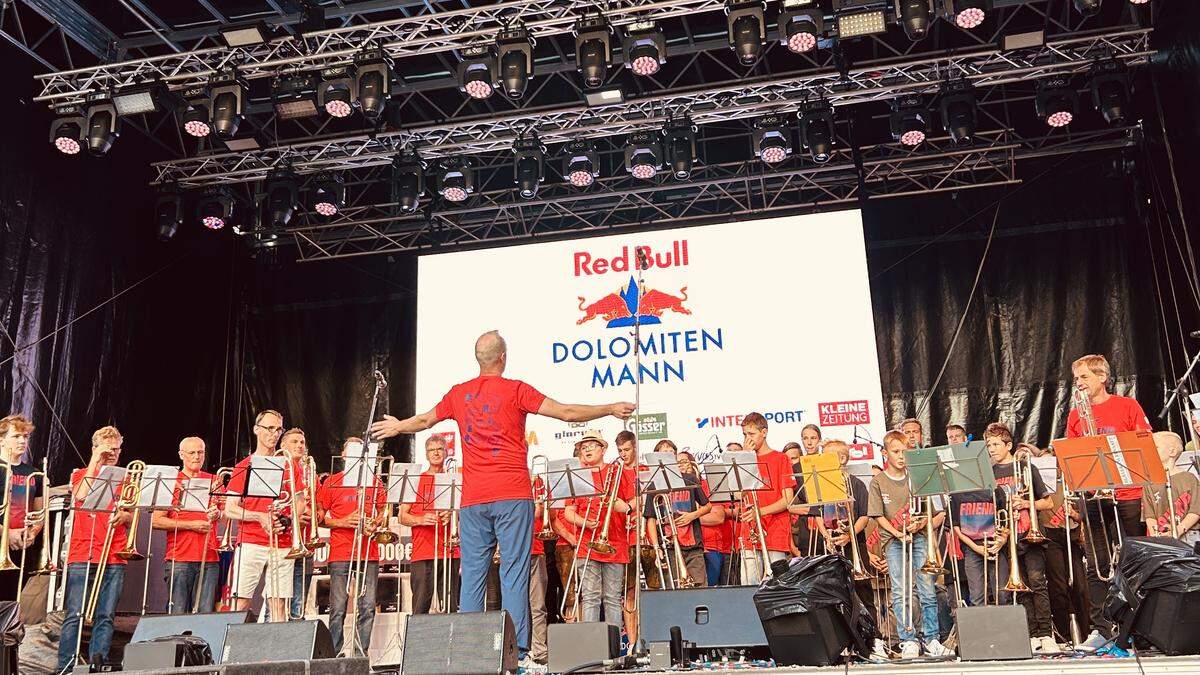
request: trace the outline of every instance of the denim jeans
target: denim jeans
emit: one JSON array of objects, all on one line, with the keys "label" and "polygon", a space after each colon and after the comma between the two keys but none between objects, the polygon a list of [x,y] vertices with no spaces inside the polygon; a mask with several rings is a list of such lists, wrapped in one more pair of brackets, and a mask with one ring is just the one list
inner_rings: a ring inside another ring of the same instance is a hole
[{"label": "denim jeans", "polygon": [[[334,654],[341,654],[344,640],[344,625],[349,606],[348,582],[350,578],[350,562],[329,562],[328,567],[330,578],[329,600],[330,604],[329,619]],[[366,572],[362,582],[362,590],[357,603],[356,627],[358,638],[358,649],[353,649],[349,655],[355,656],[365,655],[369,647],[375,616],[376,591],[379,569],[379,562],[369,562],[366,566]]]},{"label": "denim jeans", "polygon": [[[927,542],[923,534],[913,537],[912,544],[911,577],[915,585],[922,638],[926,644],[939,637],[939,625],[937,597],[933,576],[920,572],[919,568],[925,559]],[[908,592],[902,579],[903,543],[893,538],[887,545],[886,551],[891,589],[892,612],[897,622],[898,639],[902,642],[916,640],[915,630],[908,626],[903,609],[903,600]],[[912,607],[911,612],[915,624],[917,617],[916,607]]]},{"label": "denim jeans", "polygon": [[305,605],[308,599],[307,594],[313,574],[313,557],[307,557],[296,560],[293,576],[293,593],[290,603],[290,618],[304,618]]},{"label": "denim jeans", "polygon": [[971,606],[976,607],[986,605],[1008,604],[1011,600],[1010,594],[1003,589],[1007,582],[1010,571],[1007,549],[1001,550],[996,560],[987,562],[987,590],[985,598],[984,581],[984,558],[964,544],[963,549],[964,554],[963,567]]},{"label": "denim jeans", "polygon": [[596,622],[600,620],[601,603],[604,607],[604,619],[608,623],[623,627],[623,615],[622,610],[623,600],[625,565],[621,563],[599,562],[589,560],[585,563],[580,561],[581,607],[581,620],[585,622]]},{"label": "denim jeans", "polygon": [[728,554],[718,551],[704,551],[707,581],[707,585],[711,587],[720,585],[724,585],[728,582],[725,576],[725,567],[726,559]]},{"label": "denim jeans", "polygon": [[529,579],[531,562],[530,535],[533,525],[534,506],[532,499],[513,499],[473,505],[462,508],[459,516],[461,564],[460,612],[484,611],[484,605],[487,574],[497,542],[500,550],[502,607],[512,618],[516,632],[518,650],[520,658],[525,658],[530,648]]},{"label": "denim jeans", "polygon": [[[63,670],[74,663],[79,636],[81,615],[90,586],[94,583],[97,566],[86,563],[69,563],[65,591],[65,614],[58,647],[58,671]],[[125,574],[125,565],[108,564],[105,569],[94,613],[92,630],[88,648],[88,661],[92,662],[99,656],[107,661],[113,633],[113,619],[122,588]]]},{"label": "denim jeans", "polygon": [[[164,579],[168,586],[170,596],[166,609],[167,614],[182,614],[191,613],[196,606],[198,581],[201,562],[172,562],[166,561],[164,572]],[[219,572],[219,562],[213,561],[204,563],[204,578],[199,591],[199,612],[211,612],[215,610],[215,605]]]}]

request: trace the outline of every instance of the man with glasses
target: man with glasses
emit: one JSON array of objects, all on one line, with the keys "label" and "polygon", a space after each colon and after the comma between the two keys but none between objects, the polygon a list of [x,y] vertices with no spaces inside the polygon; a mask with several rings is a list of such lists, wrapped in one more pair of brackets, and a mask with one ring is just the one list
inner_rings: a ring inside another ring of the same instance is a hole
[{"label": "man with glasses", "polygon": [[[166,532],[166,552],[164,558],[169,563],[163,572],[169,591],[167,614],[181,614],[196,611],[209,612],[214,610],[219,573],[216,527],[220,512],[211,500],[207,512],[179,510],[180,501],[177,497],[174,510],[154,510],[152,517],[152,527]],[[196,478],[214,480],[216,476],[203,470],[206,457],[205,442],[197,437],[187,437],[181,441],[178,453],[182,463],[182,469],[176,480],[174,490],[178,495],[188,480]]]}]

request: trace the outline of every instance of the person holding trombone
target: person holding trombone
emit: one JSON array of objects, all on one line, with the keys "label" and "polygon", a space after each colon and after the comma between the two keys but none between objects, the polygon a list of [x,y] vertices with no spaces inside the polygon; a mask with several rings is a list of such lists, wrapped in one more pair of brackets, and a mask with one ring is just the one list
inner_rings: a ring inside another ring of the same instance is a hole
[{"label": "person holding trombone", "polygon": [[189,479],[199,478],[214,481],[216,476],[203,470],[206,457],[205,442],[197,437],[186,437],[180,443],[178,453],[183,467],[175,481],[175,510],[155,510],[152,515],[152,528],[166,531],[166,541],[164,579],[168,586],[169,596],[166,611],[170,614],[213,611],[215,607],[219,572],[216,527],[220,512],[215,503],[209,503],[207,512],[179,510],[182,500],[182,492]]},{"label": "person holding trombone", "polygon": [[[35,427],[29,419],[19,413],[0,418],[0,458],[11,473],[11,488],[7,497],[7,536],[9,555],[21,553],[17,567],[18,575],[25,575],[26,551],[38,537],[43,525],[42,519],[26,517],[28,513],[42,513],[45,473],[36,469],[32,464],[25,461],[30,437]],[[11,578],[5,575],[0,600],[18,600],[23,579]]]},{"label": "person holding trombone", "polygon": [[[447,452],[445,439],[435,435],[427,438],[425,442],[426,459],[429,465],[419,478],[417,489],[417,502],[410,504],[406,503],[399,505],[399,519],[402,525],[410,527],[411,546],[410,563],[413,614],[428,614],[434,597],[438,594],[440,611],[446,613],[457,611],[459,595],[459,573],[460,553],[457,547],[450,544],[450,511],[433,511],[434,491],[434,476],[444,472]],[[449,589],[448,598],[441,598],[443,588]]]}]

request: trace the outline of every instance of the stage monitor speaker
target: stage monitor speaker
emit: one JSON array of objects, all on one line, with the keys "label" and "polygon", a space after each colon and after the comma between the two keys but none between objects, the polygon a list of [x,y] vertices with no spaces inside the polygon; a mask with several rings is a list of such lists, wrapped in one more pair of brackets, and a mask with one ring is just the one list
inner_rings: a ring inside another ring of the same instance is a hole
[{"label": "stage monitor speaker", "polygon": [[143,642],[132,642],[126,645],[121,664],[124,671],[148,670],[167,670],[184,667],[213,665],[213,657],[210,644],[198,636],[179,635],[162,637]]},{"label": "stage monitor speaker", "polygon": [[1200,591],[1182,593],[1151,590],[1143,600],[1131,633],[1146,640],[1165,654],[1173,656],[1177,655],[1200,654]]},{"label": "stage monitor speaker", "polygon": [[229,664],[222,666],[221,675],[293,675],[297,673],[308,675],[358,675],[371,672],[371,666],[367,658],[333,658],[307,661],[282,661],[262,663]]},{"label": "stage monitor speaker", "polygon": [[215,663],[221,663],[227,628],[232,624],[244,624],[250,620],[250,613],[245,611],[229,612],[142,616],[136,626],[130,642],[148,642],[156,638],[177,635],[192,635],[203,639],[209,644]]},{"label": "stage monitor speaker", "polygon": [[1032,655],[1025,609],[1019,605],[1000,605],[979,607],[961,607],[956,610],[960,658],[964,661],[981,661],[1031,659]]},{"label": "stage monitor speaker", "polygon": [[642,591],[641,600],[640,638],[648,642],[670,642],[670,627],[679,625],[683,640],[700,649],[767,646],[768,642],[753,599],[757,586],[719,587],[654,591]]},{"label": "stage monitor speaker", "polygon": [[[583,622],[577,623],[552,624],[548,626],[549,671],[553,673],[565,672],[582,664],[614,658],[620,655],[620,630],[618,626],[605,622]],[[603,672],[604,668],[599,667],[578,672],[594,673]]]},{"label": "stage monitor speaker", "polygon": [[334,656],[330,631],[324,622],[317,620],[270,623],[235,624],[228,627],[222,655],[222,663],[254,663],[319,659],[328,659]]},{"label": "stage monitor speaker", "polygon": [[835,608],[827,607],[810,611],[793,613],[763,621],[762,626],[773,658],[777,665],[818,666],[832,665],[840,661],[842,652],[853,643],[853,638],[844,619]]},{"label": "stage monitor speaker", "polygon": [[492,675],[517,670],[518,656],[514,626],[510,616],[506,611],[413,615],[407,618],[401,670],[402,675]]}]

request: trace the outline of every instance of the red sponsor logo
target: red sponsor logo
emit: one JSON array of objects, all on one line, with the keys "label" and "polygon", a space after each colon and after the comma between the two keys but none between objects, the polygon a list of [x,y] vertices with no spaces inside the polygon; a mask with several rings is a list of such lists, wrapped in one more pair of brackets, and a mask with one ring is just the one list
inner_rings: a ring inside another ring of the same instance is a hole
[{"label": "red sponsor logo", "polygon": [[864,425],[870,423],[870,417],[868,403],[865,399],[864,400],[848,401],[819,403],[818,407],[820,422],[820,426],[837,426]]},{"label": "red sponsor logo", "polygon": [[446,452],[446,457],[452,457],[456,455],[456,432],[452,431],[446,432],[436,432],[432,434],[432,437],[439,438],[443,440],[445,444]]},{"label": "red sponsor logo", "polygon": [[851,461],[865,461],[872,462],[876,459],[874,446],[869,443],[855,443],[849,445],[850,457]]},{"label": "red sponsor logo", "polygon": [[636,246],[632,252],[629,246],[622,246],[619,254],[611,257],[595,256],[590,252],[578,251],[573,254],[574,272],[575,277],[584,276],[601,275],[611,272],[625,272],[636,271],[638,258],[642,259],[641,269],[681,267],[689,265],[687,240],[678,240],[671,243],[670,249],[666,251],[656,250],[649,246]]}]

